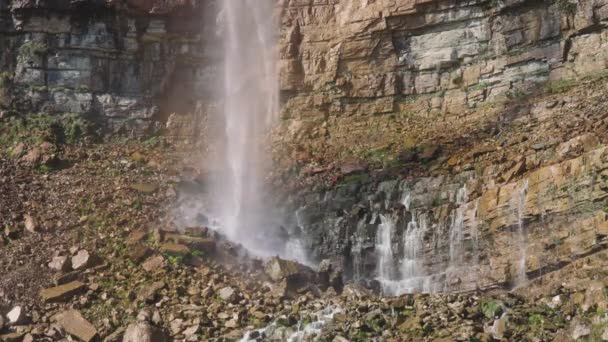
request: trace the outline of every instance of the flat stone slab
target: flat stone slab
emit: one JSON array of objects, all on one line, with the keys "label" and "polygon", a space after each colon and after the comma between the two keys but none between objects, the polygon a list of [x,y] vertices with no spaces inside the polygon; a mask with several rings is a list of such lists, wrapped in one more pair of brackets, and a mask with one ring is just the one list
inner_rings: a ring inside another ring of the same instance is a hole
[{"label": "flat stone slab", "polygon": [[186,245],[174,243],[166,243],[160,246],[161,251],[172,256],[185,256],[189,254],[190,254],[190,250]]},{"label": "flat stone slab", "polygon": [[66,301],[70,299],[74,296],[82,292],[85,288],[85,284],[79,281],[74,281],[69,283],[55,287],[51,288],[43,289],[40,294],[42,298],[45,302],[61,302]]},{"label": "flat stone slab", "polygon": [[76,337],[81,340],[87,342],[93,341],[97,337],[97,333],[96,328],[81,315],[81,313],[75,310],[68,310],[54,316],[53,319],[67,332],[71,335]]}]

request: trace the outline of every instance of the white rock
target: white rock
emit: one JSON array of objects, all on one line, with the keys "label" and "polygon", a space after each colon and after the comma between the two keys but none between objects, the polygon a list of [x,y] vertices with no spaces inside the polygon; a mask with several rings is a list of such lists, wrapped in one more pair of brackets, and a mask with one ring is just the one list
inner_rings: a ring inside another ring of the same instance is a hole
[{"label": "white rock", "polygon": [[10,324],[14,324],[13,325],[21,323],[25,317],[24,312],[21,306],[15,306],[6,316]]},{"label": "white rock", "polygon": [[30,215],[29,214],[25,214],[24,217],[24,223],[26,230],[32,233],[35,233],[38,229],[38,224],[36,220]]},{"label": "white rock", "polygon": [[69,271],[71,267],[71,261],[65,256],[57,256],[52,259],[52,261],[48,264],[49,268],[59,271]]}]

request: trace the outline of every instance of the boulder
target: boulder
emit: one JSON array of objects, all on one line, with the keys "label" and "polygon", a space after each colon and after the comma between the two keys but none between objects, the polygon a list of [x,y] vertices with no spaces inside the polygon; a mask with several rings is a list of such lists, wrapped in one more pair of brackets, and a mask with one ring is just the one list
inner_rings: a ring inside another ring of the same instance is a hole
[{"label": "boulder", "polygon": [[124,333],[123,342],[168,342],[169,340],[166,336],[161,330],[146,323],[139,322],[129,325]]},{"label": "boulder", "polygon": [[130,260],[136,263],[140,262],[150,255],[152,251],[149,247],[143,244],[139,243],[131,246],[128,253],[128,256]]},{"label": "boulder", "polygon": [[188,247],[184,245],[175,243],[166,243],[160,246],[160,248],[162,252],[175,257],[184,257],[190,254],[190,251]]},{"label": "boulder", "polygon": [[68,310],[54,316],[53,319],[60,326],[69,334],[76,337],[80,340],[87,342],[92,341],[97,337],[97,331],[95,327],[83,317],[79,311],[75,310]]},{"label": "boulder", "polygon": [[150,272],[155,272],[163,269],[166,263],[164,257],[161,255],[157,255],[149,258],[142,263],[142,267],[145,271]]},{"label": "boulder", "polygon": [[300,265],[296,262],[282,259],[278,257],[273,257],[266,263],[265,267],[265,271],[268,276],[274,281],[279,281],[293,275],[300,273]]},{"label": "boulder", "polygon": [[165,287],[165,283],[161,281],[157,282],[154,282],[148,286],[144,286],[139,292],[137,296],[138,300],[143,301],[149,303],[153,303],[156,298],[158,293],[161,289]]}]

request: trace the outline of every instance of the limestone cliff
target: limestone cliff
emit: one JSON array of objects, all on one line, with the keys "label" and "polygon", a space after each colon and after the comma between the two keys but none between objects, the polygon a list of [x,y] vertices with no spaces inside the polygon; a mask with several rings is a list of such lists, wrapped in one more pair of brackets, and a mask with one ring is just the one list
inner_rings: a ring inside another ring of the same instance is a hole
[{"label": "limestone cliff", "polygon": [[281,87],[283,94],[283,137],[281,149],[285,149],[285,142],[292,143],[287,150],[321,162],[342,158],[358,158],[373,150],[388,150],[397,151],[436,137],[446,131],[456,131],[463,136],[469,129],[465,123],[480,121],[478,108],[495,103],[504,97],[517,98],[548,85],[568,79],[579,79],[590,74],[605,71],[608,58],[605,39],[608,2],[603,0],[578,1],[574,0],[539,1],[533,0],[478,0],[464,1],[442,0],[366,0],[338,1],[287,0],[282,2]]},{"label": "limestone cliff", "polygon": [[202,48],[209,41],[216,38],[212,29],[215,19],[210,8],[213,4],[197,1],[3,1],[0,6],[0,110],[27,113],[47,112],[56,114],[73,113],[87,116],[115,130],[135,131],[140,132],[154,128],[172,112],[188,113],[195,111],[197,102],[213,96],[213,87],[206,81],[216,64],[211,50]]}]

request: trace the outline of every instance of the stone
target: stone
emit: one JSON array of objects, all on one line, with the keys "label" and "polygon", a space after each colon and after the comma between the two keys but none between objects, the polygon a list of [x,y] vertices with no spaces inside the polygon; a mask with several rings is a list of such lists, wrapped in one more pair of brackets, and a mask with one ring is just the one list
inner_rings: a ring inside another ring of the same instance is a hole
[{"label": "stone", "polygon": [[202,238],[207,237],[208,233],[208,228],[206,227],[187,227],[184,231],[184,233],[188,236],[193,237],[197,237]]},{"label": "stone", "polygon": [[82,292],[86,288],[85,284],[79,281],[74,281],[69,283],[55,287],[41,290],[41,295],[42,299],[46,302],[62,302],[66,301],[70,299],[74,296]]},{"label": "stone", "polygon": [[111,334],[104,338],[103,342],[121,342],[123,339],[125,333],[125,329],[124,327],[120,327],[113,332]]},{"label": "stone", "polygon": [[282,259],[278,257],[274,257],[269,259],[265,266],[265,271],[268,276],[274,281],[279,281],[293,275],[300,273],[300,267],[297,262]]},{"label": "stone", "polygon": [[7,313],[6,318],[8,319],[8,323],[11,325],[18,325],[24,322],[25,318],[25,313],[22,307],[20,306],[15,306],[12,310]]},{"label": "stone", "polygon": [[150,272],[155,272],[161,270],[165,267],[166,263],[164,257],[161,255],[157,255],[149,258],[142,263],[142,267],[145,271]]},{"label": "stone", "polygon": [[174,243],[166,243],[162,245],[161,244],[160,249],[161,251],[171,256],[180,257],[184,257],[190,254],[190,250],[189,249],[186,245]]},{"label": "stone", "polygon": [[128,252],[128,256],[130,260],[136,263],[139,263],[146,258],[152,253],[152,251],[149,247],[145,245],[140,243],[141,244],[136,244],[131,246]]},{"label": "stone", "polygon": [[38,224],[37,220],[32,217],[31,215],[27,214],[25,214],[24,217],[24,223],[25,227],[28,232],[33,233],[37,232],[39,227]]},{"label": "stone", "polygon": [[75,310],[68,310],[54,316],[53,319],[59,325],[69,334],[76,337],[81,340],[87,342],[92,341],[97,338],[97,331],[95,327],[89,322],[85,319],[79,311]]},{"label": "stone", "polygon": [[127,239],[127,245],[136,245],[142,242],[143,242],[147,235],[147,233],[143,231],[135,231],[131,233]]},{"label": "stone", "polygon": [[20,231],[18,227],[16,226],[8,225],[7,223],[4,228],[4,235],[10,239],[14,239],[18,236]]},{"label": "stone", "polygon": [[59,271],[68,272],[71,268],[71,260],[66,256],[57,256],[52,259],[52,261],[48,264],[49,268]]},{"label": "stone", "polygon": [[428,146],[424,147],[422,151],[418,156],[419,159],[424,162],[427,162],[431,160],[436,158],[439,154],[440,150],[439,146],[435,146],[431,145],[433,146]]},{"label": "stone", "polygon": [[146,285],[140,290],[137,296],[138,300],[150,303],[154,302],[157,296],[159,291],[167,285],[163,281],[159,281],[146,286]]},{"label": "stone", "polygon": [[601,337],[602,339],[602,341],[608,341],[608,328],[605,328],[603,332]]},{"label": "stone", "polygon": [[72,267],[74,270],[85,269],[90,268],[96,266],[100,263],[100,259],[94,254],[90,253],[86,250],[82,250],[78,251],[78,253],[71,258]]},{"label": "stone", "polygon": [[494,320],[492,324],[493,325],[487,326],[485,327],[485,331],[490,334],[491,334],[494,339],[497,340],[502,340],[504,337],[506,332],[507,326],[507,319],[506,315],[503,315],[502,317]]},{"label": "stone", "polygon": [[7,342],[22,342],[24,334],[15,332],[16,333],[7,333],[9,334],[0,335],[0,341]]},{"label": "stone", "polygon": [[574,340],[577,340],[583,337],[587,336],[591,334],[591,328],[587,325],[580,322],[575,322],[574,325],[571,335]]},{"label": "stone", "polygon": [[169,340],[166,336],[161,330],[146,323],[134,323],[128,326],[124,334],[122,342],[168,342]]},{"label": "stone", "polygon": [[224,301],[232,303],[233,302],[237,299],[237,295],[235,290],[231,287],[223,287],[225,288],[220,289],[218,293],[219,297]]},{"label": "stone", "polygon": [[131,184],[130,187],[133,190],[146,194],[151,194],[155,192],[158,188],[158,186],[154,184],[146,183],[137,183],[135,184]]}]

